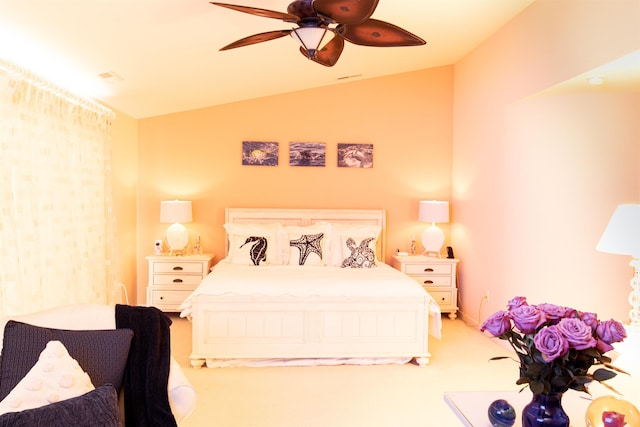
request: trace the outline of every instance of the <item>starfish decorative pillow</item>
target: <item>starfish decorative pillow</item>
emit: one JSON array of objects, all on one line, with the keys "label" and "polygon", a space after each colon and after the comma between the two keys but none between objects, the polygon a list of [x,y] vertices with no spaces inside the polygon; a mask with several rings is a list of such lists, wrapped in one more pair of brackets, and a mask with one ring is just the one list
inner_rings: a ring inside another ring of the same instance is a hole
[{"label": "starfish decorative pillow", "polygon": [[289,246],[289,252],[288,261],[289,265],[318,265],[322,266],[326,264],[328,247],[327,243],[329,238],[330,228],[328,224],[324,225],[318,225],[303,227],[291,226],[285,227],[287,233]]}]

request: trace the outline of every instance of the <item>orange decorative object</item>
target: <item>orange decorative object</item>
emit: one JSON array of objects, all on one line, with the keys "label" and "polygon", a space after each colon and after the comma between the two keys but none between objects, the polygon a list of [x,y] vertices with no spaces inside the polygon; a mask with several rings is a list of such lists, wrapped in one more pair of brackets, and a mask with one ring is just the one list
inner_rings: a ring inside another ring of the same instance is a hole
[{"label": "orange decorative object", "polygon": [[[640,412],[631,402],[612,396],[603,396],[593,400],[587,409],[585,419],[586,423],[586,427],[616,427],[620,426],[629,427],[640,426]],[[620,420],[621,416],[610,416],[615,413],[625,417],[623,419],[624,424],[620,424],[621,421],[613,421]]]}]

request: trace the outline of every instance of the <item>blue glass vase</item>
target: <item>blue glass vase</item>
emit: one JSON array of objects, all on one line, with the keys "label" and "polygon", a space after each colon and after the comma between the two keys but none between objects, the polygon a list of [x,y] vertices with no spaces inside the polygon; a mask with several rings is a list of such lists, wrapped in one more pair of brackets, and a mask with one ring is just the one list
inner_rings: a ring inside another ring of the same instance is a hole
[{"label": "blue glass vase", "polygon": [[562,406],[561,402],[562,398],[562,393],[552,393],[550,394],[534,394],[530,403],[525,406],[522,413],[522,427],[569,427],[569,418]]}]

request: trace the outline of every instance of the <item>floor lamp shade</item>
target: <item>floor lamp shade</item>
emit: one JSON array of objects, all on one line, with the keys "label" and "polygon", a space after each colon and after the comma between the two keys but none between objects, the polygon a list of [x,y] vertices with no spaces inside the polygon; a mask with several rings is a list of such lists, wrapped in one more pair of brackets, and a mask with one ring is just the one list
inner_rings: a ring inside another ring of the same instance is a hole
[{"label": "floor lamp shade", "polygon": [[181,251],[187,246],[189,238],[187,228],[180,223],[192,222],[192,205],[191,201],[184,201],[175,200],[171,201],[161,201],[160,222],[165,223],[171,223],[166,232],[166,239],[172,253],[176,251]]},{"label": "floor lamp shade", "polygon": [[604,252],[625,255],[629,255],[635,258],[640,258],[640,204],[622,204],[617,207],[612,216],[597,246],[597,250]]},{"label": "floor lamp shade", "polygon": [[444,243],[445,236],[441,229],[436,226],[436,223],[444,223],[449,222],[449,203],[445,201],[420,201],[419,208],[419,220],[423,222],[428,222],[432,224],[424,230],[422,237],[422,243],[424,250],[423,254],[432,255],[438,255]]},{"label": "floor lamp shade", "polygon": [[640,204],[622,204],[617,207],[612,216],[596,248],[599,251],[616,254],[627,255],[632,257],[630,264],[634,270],[634,275],[630,281],[631,291],[627,300],[632,307],[629,313],[630,321],[630,326],[634,329],[635,333],[640,333]]}]

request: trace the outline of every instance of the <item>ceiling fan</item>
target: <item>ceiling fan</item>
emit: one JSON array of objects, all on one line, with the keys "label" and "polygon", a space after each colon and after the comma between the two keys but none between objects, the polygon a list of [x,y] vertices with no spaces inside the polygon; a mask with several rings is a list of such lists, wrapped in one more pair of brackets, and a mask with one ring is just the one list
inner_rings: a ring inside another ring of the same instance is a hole
[{"label": "ceiling fan", "polygon": [[378,4],[378,0],[296,0],[289,4],[286,13],[252,7],[213,2],[211,4],[262,17],[277,19],[290,23],[294,23],[299,27],[290,29],[272,31],[256,34],[240,39],[221,48],[221,51],[263,42],[290,35],[300,43],[300,51],[307,58],[327,67],[335,65],[343,51],[345,40],[357,45],[377,47],[416,46],[427,44],[423,39],[393,24],[370,18]]}]

